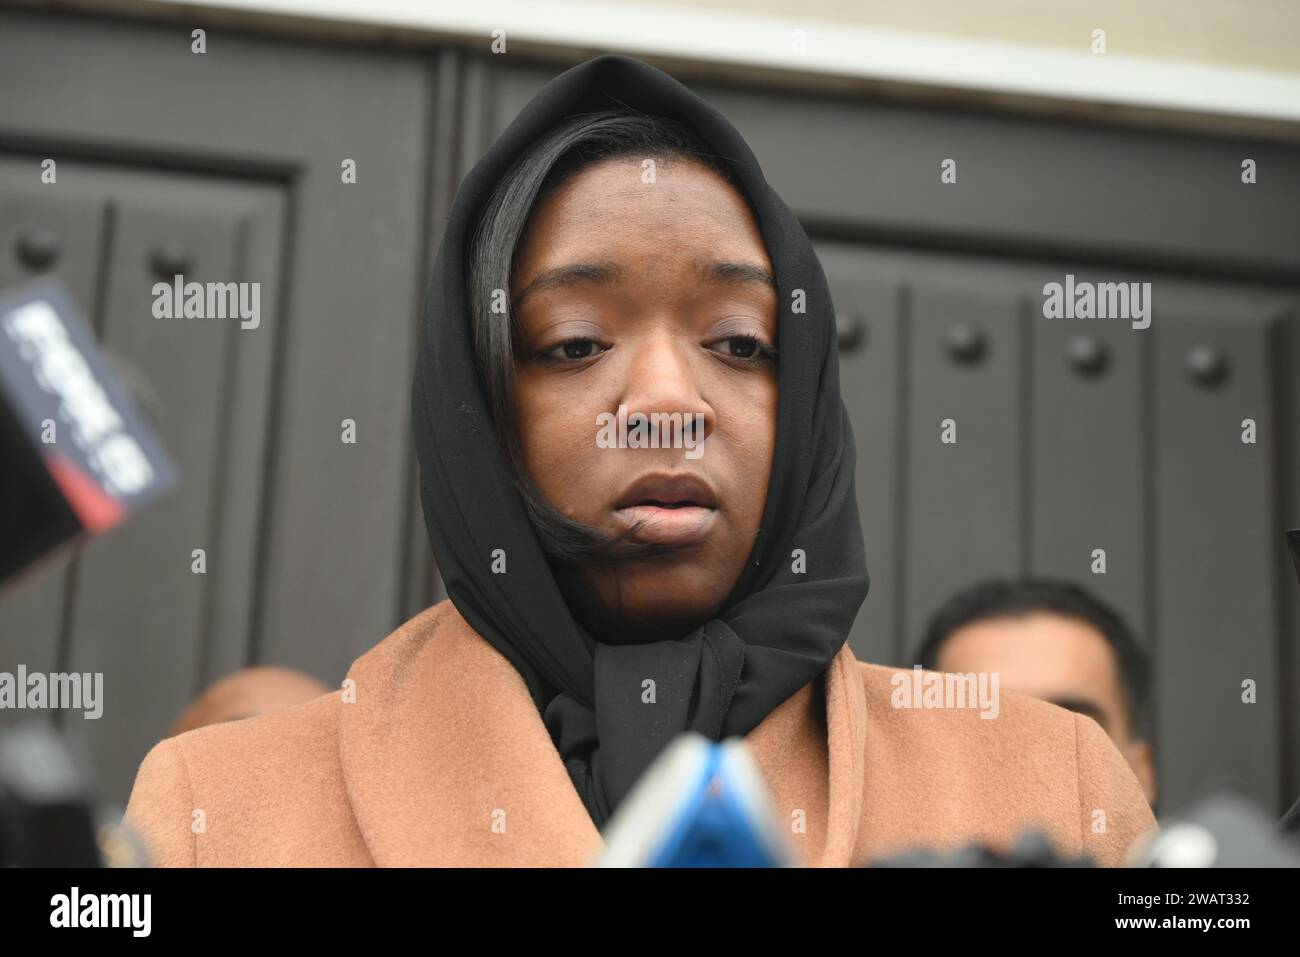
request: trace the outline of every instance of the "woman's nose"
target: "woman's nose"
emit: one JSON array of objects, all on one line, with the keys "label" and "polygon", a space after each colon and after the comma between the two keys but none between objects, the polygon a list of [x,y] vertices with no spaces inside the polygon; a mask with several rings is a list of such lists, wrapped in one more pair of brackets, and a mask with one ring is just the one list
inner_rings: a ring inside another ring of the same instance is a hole
[{"label": "woman's nose", "polygon": [[713,433],[716,414],[711,404],[702,397],[697,380],[696,364],[689,353],[690,345],[666,336],[654,336],[641,343],[630,352],[623,392],[619,401],[626,406],[630,423],[635,415],[654,416],[681,416],[659,421],[679,423],[685,431],[683,438],[699,443]]}]

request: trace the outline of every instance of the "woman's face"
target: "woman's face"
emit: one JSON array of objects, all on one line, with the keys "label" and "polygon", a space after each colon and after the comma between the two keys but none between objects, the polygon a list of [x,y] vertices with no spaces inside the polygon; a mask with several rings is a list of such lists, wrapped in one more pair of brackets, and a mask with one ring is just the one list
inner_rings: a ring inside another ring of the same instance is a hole
[{"label": "woman's face", "polygon": [[[579,579],[609,642],[648,640],[693,627],[717,613],[741,573],[761,522],[773,457],[778,390],[776,371],[777,297],[772,268],[757,224],[742,195],[708,167],[686,159],[657,160],[653,182],[644,182],[640,157],[601,161],[576,173],[534,207],[517,251],[510,293],[521,335],[510,389],[525,467],[545,498],[567,516],[611,535],[644,522],[636,540],[671,542],[687,546],[666,556],[609,567],[578,569]],[[636,430],[639,413],[659,430]]]}]

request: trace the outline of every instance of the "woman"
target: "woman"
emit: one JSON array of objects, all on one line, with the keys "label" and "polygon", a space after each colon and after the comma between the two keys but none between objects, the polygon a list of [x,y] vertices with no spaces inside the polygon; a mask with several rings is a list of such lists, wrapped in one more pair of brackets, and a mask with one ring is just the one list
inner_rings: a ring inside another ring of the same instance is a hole
[{"label": "woman", "polygon": [[450,598],[410,620],[354,664],[341,690],[283,712],[195,731],[158,744],[143,761],[127,813],[163,865],[551,865],[588,863],[602,846],[600,832],[654,756],[682,730],[747,738],[804,863],[847,866],[910,847],[983,840],[1002,846],[1030,826],[1046,831],[1061,851],[1119,864],[1131,840],[1154,822],[1132,775],[1096,724],[1049,705],[1008,694],[993,721],[973,711],[893,708],[893,671],[857,662],[845,641],[868,584],[853,487],[854,447],[839,392],[833,309],[822,269],[801,226],[770,188],[742,138],[717,111],[665,74],[626,56],[599,56],[558,76],[535,97],[465,179],[455,199],[429,291],[412,397],[422,502],[436,558]]}]

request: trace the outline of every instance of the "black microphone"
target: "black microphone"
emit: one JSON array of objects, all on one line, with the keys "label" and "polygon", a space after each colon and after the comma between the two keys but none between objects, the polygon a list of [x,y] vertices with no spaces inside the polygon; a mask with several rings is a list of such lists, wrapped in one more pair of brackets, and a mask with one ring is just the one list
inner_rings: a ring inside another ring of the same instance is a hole
[{"label": "black microphone", "polygon": [[[1199,800],[1177,815],[1162,818],[1158,826],[1139,838],[1128,852],[1126,866],[1138,868],[1300,868],[1300,845],[1288,838],[1285,823],[1276,824],[1256,805],[1235,793],[1222,791]],[[1095,866],[1091,857],[1062,854],[1042,831],[1028,828],[1009,849],[996,849],[977,841],[952,850],[914,849],[869,864],[873,867],[1051,868]]]},{"label": "black microphone", "polygon": [[113,370],[121,361],[105,359],[67,289],[54,277],[43,278],[0,296],[0,584],[10,579],[44,556],[87,533],[100,533],[121,523],[128,514],[172,488],[177,482],[176,468]]},{"label": "black microphone", "polygon": [[0,867],[131,867],[147,865],[147,854],[138,836],[120,822],[121,810],[113,804],[100,799],[88,775],[83,772],[58,734],[46,722],[30,722],[0,736]]}]

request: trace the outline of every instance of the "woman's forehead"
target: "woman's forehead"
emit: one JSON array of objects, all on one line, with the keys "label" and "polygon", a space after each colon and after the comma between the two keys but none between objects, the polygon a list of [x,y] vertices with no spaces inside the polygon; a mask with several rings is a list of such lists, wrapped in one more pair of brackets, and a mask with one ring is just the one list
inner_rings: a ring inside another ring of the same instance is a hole
[{"label": "woman's forehead", "polygon": [[[675,261],[657,257],[649,261],[636,278],[640,281],[668,283],[681,279],[721,288],[777,291],[776,277],[765,263],[746,260],[720,259],[710,255],[696,255]],[[518,310],[529,298],[545,292],[594,286],[616,286],[629,282],[631,270],[617,260],[605,259],[597,261],[570,262],[547,268],[535,274],[517,291],[512,300],[512,306]]]},{"label": "woman's forehead", "polygon": [[714,282],[741,282],[762,279],[774,287],[773,267],[757,223],[743,197],[719,175],[697,163],[688,168],[666,173],[656,170],[653,181],[643,181],[635,166],[601,167],[583,171],[535,206],[516,252],[514,276],[517,294],[549,272],[582,267],[590,278],[613,283],[628,280],[630,271],[665,273]]}]

